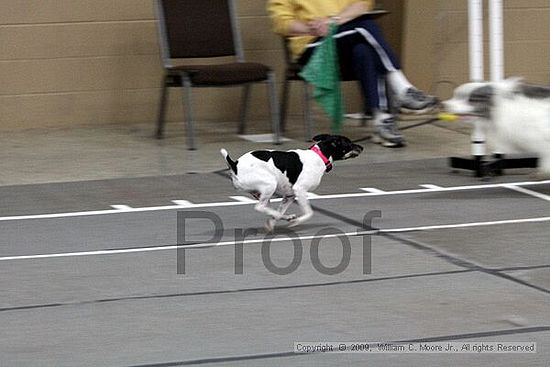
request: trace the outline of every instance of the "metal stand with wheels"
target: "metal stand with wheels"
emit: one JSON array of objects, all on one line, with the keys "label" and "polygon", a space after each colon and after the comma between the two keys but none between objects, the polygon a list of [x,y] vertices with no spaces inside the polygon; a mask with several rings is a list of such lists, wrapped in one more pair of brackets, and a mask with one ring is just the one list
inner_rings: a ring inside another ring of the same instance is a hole
[{"label": "metal stand with wheels", "polygon": [[[452,168],[473,171],[476,177],[481,177],[489,175],[502,175],[504,169],[530,168],[537,167],[538,159],[534,158],[515,158],[507,157],[503,152],[496,152],[491,161],[486,161],[485,135],[480,122],[475,121],[472,137],[472,158],[451,157],[448,162]],[[469,24],[469,45],[470,77],[471,81],[484,81],[483,48],[483,0],[469,0],[468,10]],[[503,0],[489,0],[490,47],[491,81],[501,81],[504,77],[503,50]]]}]

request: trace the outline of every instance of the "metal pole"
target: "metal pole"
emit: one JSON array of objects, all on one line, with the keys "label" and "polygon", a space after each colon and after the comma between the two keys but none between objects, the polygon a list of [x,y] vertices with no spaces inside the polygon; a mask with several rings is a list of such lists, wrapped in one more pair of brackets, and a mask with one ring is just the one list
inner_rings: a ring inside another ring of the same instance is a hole
[{"label": "metal pole", "polygon": [[502,0],[489,0],[489,10],[490,32],[490,49],[491,81],[501,81],[504,77],[503,42],[503,4]]},{"label": "metal pole", "polygon": [[[489,0],[489,10],[490,52],[490,80],[493,82],[497,82],[504,79],[503,28],[503,4],[502,0]],[[503,159],[505,153],[499,146],[496,146],[492,156],[497,160]],[[495,174],[502,174],[502,169],[496,169]]]},{"label": "metal pole", "polygon": [[469,0],[468,14],[469,20],[469,54],[470,76],[471,81],[484,81],[484,62],[483,39],[483,0]]},{"label": "metal pole", "polygon": [[[469,0],[468,12],[469,18],[469,51],[470,81],[484,81],[484,67],[483,36],[483,0]],[[486,153],[485,136],[482,126],[481,121],[476,120],[474,123],[474,129],[471,136],[471,152],[474,158],[476,176],[481,177],[482,173],[481,166]]]}]

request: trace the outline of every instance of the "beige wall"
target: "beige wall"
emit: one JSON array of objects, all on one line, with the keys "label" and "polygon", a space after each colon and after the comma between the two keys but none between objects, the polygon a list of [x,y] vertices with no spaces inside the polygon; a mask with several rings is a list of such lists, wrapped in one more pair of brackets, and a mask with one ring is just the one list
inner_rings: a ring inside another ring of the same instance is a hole
[{"label": "beige wall", "polygon": [[[59,127],[92,124],[155,122],[162,69],[159,54],[153,0],[0,0],[0,105],[0,130],[55,126]],[[246,56],[249,61],[263,62],[275,68],[279,79],[283,73],[283,63],[280,39],[272,34],[269,20],[265,14],[265,0],[237,0]],[[198,119],[236,120],[238,115],[239,89],[197,89],[195,93],[195,112]],[[254,87],[252,118],[265,118],[267,114],[267,98],[264,86]],[[177,121],[183,119],[179,91],[172,88],[168,120]],[[349,110],[355,110],[359,105],[355,86],[348,85],[345,89]],[[294,97],[290,107],[290,113],[299,113],[299,88],[293,88]],[[391,41],[398,42],[401,38],[393,36]]]},{"label": "beige wall", "polygon": [[[0,116],[0,130],[55,126],[60,127],[90,124],[133,123],[155,123],[162,68],[159,55],[153,0],[0,0]],[[406,72],[415,83],[428,90],[435,81],[448,80],[458,83],[467,79],[465,0],[380,0],[393,13],[380,20],[395,50],[402,52]],[[550,54],[550,3],[546,0],[506,0],[506,62],[508,75],[523,75],[534,81],[550,82],[548,61]],[[265,63],[274,67],[279,78],[284,73],[280,40],[271,31],[264,0],[237,0],[247,60]],[[198,89],[195,95],[196,116],[200,119],[237,120],[239,96],[238,89]],[[259,86],[254,89],[252,118],[265,118],[267,111],[265,89]],[[179,91],[172,90],[168,120],[181,121],[182,111]],[[345,91],[348,109],[353,111],[359,108],[356,86],[347,84]],[[404,48],[400,51],[401,35],[401,9],[405,6]],[[299,98],[294,98],[291,107],[291,113],[300,113]],[[294,88],[294,97],[298,95],[299,88]]]},{"label": "beige wall", "polygon": [[[153,122],[155,118],[162,70],[159,54],[153,0],[0,0],[0,96],[0,129],[28,128],[40,126],[70,126],[82,124]],[[263,36],[270,33],[264,18],[264,1],[240,0],[239,9],[248,59],[271,63],[279,57],[277,38]],[[201,89],[196,94],[196,113],[199,118],[213,118],[230,119],[236,116],[237,93],[229,93],[225,90]],[[168,119],[177,121],[181,115],[180,93],[173,92]],[[257,91],[264,103],[265,92],[258,87]]]},{"label": "beige wall", "polygon": [[[404,68],[408,75],[421,87],[435,92],[442,97],[448,96],[453,86],[469,80],[468,55],[468,35],[467,0],[408,0],[405,13],[404,58]],[[534,83],[550,84],[550,4],[549,0],[505,0],[504,25],[505,76],[521,76]],[[490,79],[488,48],[488,24],[485,22],[485,59],[486,79]],[[485,13],[487,13],[487,1],[485,1]]]}]

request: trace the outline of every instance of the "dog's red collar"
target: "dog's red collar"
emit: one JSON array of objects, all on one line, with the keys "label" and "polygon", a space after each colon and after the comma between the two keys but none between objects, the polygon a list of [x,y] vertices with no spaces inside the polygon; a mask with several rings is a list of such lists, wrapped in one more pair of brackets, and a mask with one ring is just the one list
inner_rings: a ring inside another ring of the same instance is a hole
[{"label": "dog's red collar", "polygon": [[332,167],[332,162],[327,158],[316,144],[313,144],[309,149],[316,153],[323,161],[323,164],[324,162],[326,168],[325,172],[327,173],[330,172],[333,166]]}]

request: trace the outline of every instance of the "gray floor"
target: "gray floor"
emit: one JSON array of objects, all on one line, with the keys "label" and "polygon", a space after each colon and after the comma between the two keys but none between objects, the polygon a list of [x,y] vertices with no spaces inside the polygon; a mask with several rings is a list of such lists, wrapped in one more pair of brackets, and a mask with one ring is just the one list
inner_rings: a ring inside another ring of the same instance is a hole
[{"label": "gray floor", "polygon": [[[272,239],[262,231],[263,218],[231,188],[218,152],[222,145],[235,155],[270,144],[247,143],[233,135],[234,123],[217,124],[220,134],[207,134],[214,124],[204,124],[199,151],[189,152],[183,147],[184,134],[179,125],[171,125],[167,139],[161,142],[150,139],[150,126],[78,128],[67,130],[38,130],[3,134],[0,197],[0,287],[1,363],[7,366],[173,366],[185,365],[230,366],[547,366],[550,355],[550,182],[533,182],[531,170],[510,171],[506,176],[483,180],[449,169],[446,156],[469,154],[468,136],[465,126],[430,125],[407,130],[408,148],[387,149],[365,142],[365,155],[338,165],[326,176],[311,202],[316,211],[312,221],[291,230],[281,223]],[[300,341],[361,342],[537,342],[536,354],[294,354],[293,344]],[[333,268],[342,260],[349,241],[349,265],[336,275],[318,271],[319,264]],[[306,147],[300,128],[293,128],[285,147]],[[343,132],[356,140],[368,134],[368,128],[347,126]],[[283,276],[269,271],[289,267],[297,252],[303,256],[295,270]],[[221,219],[217,239],[211,220],[194,218],[202,214]],[[364,225],[364,216],[381,211],[370,227]],[[236,241],[236,231],[247,231],[242,247]],[[190,246],[185,251],[174,248],[183,241]],[[319,261],[310,255],[318,244]],[[178,214],[189,217],[185,223],[177,221]],[[327,232],[341,236],[321,239]]]}]

